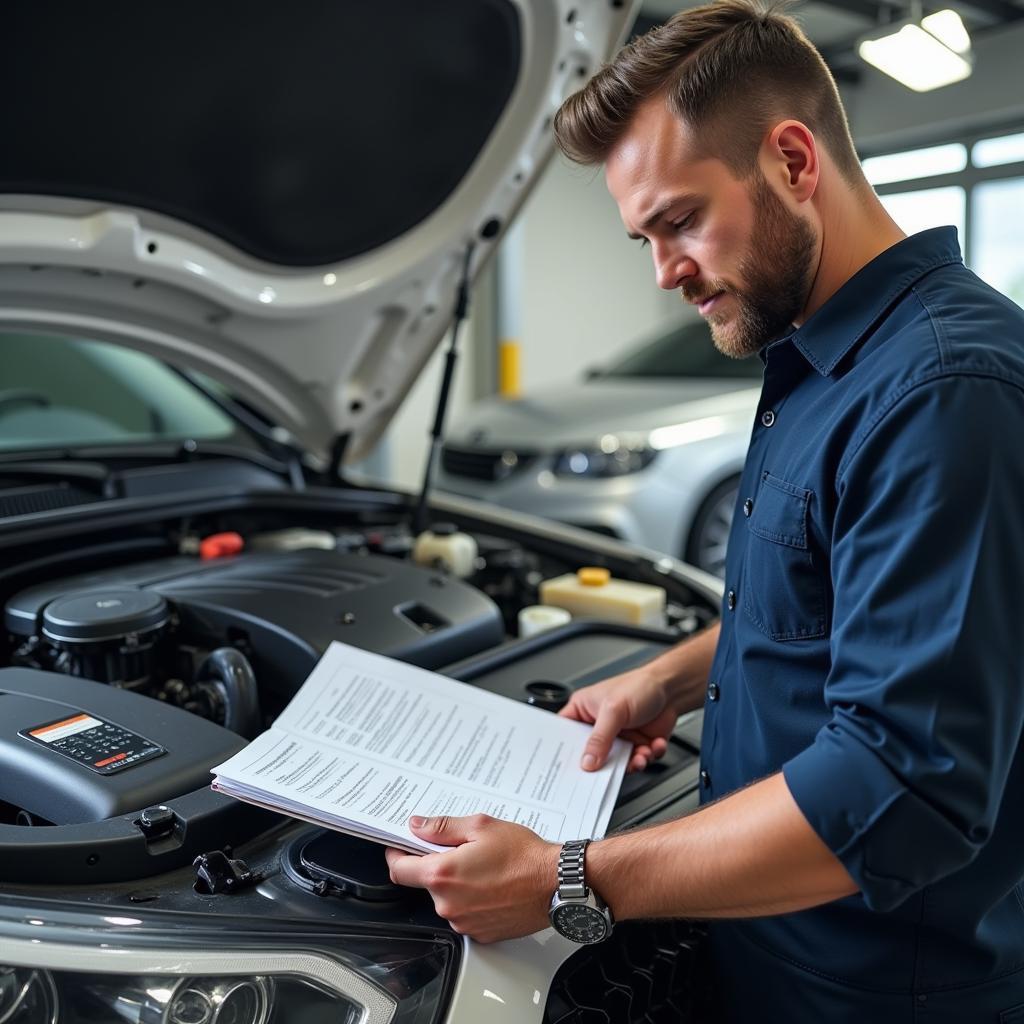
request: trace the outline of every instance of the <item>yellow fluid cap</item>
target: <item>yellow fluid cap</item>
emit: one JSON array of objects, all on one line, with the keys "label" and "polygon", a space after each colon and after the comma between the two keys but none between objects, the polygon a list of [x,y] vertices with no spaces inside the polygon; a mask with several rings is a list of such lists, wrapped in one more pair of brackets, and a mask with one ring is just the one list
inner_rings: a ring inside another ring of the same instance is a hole
[{"label": "yellow fluid cap", "polygon": [[606,585],[609,581],[611,577],[610,571],[606,568],[600,567],[584,567],[577,570],[577,578],[579,583],[584,586],[598,587]]}]

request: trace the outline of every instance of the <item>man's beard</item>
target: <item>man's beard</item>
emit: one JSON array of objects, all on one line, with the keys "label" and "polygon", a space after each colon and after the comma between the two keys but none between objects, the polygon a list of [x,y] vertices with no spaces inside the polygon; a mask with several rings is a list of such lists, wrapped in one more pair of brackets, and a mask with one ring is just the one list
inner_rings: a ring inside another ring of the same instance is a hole
[{"label": "man's beard", "polygon": [[804,307],[812,283],[816,241],[812,227],[804,220],[791,212],[758,172],[750,189],[756,217],[749,250],[738,265],[739,276],[745,283],[742,291],[729,289],[723,282],[714,282],[697,293],[682,292],[688,301],[705,299],[721,291],[732,295],[738,308],[720,313],[712,311],[707,318],[715,346],[726,356],[743,358],[757,353],[769,342],[789,328]]}]

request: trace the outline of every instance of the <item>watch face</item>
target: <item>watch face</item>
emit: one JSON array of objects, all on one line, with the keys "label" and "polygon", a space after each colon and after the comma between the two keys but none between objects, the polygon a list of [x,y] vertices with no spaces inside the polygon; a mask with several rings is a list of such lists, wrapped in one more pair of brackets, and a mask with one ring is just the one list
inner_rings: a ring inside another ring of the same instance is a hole
[{"label": "watch face", "polygon": [[586,944],[602,941],[608,933],[608,923],[604,915],[597,909],[585,904],[563,903],[553,909],[551,914],[552,924],[559,933],[577,943]]}]

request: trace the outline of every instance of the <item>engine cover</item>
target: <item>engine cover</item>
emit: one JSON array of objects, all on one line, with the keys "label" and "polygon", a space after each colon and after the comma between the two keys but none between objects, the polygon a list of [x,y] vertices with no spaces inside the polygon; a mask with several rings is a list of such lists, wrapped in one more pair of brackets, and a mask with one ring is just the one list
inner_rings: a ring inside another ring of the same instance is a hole
[{"label": "engine cover", "polygon": [[82,592],[134,588],[165,597],[176,612],[182,635],[241,645],[256,670],[261,692],[273,691],[286,698],[299,687],[333,639],[428,668],[437,668],[487,649],[505,639],[499,608],[483,593],[459,580],[389,557],[312,549],[292,552],[253,553],[205,562],[183,557],[147,562],[53,581],[24,590],[7,603],[6,626],[14,635],[31,636],[46,632],[45,611],[53,602]]},{"label": "engine cover", "polygon": [[178,708],[138,694],[86,680],[29,669],[0,669],[0,799],[56,825],[100,821],[162,803],[210,784],[210,769],[243,748],[247,741],[239,735]]}]

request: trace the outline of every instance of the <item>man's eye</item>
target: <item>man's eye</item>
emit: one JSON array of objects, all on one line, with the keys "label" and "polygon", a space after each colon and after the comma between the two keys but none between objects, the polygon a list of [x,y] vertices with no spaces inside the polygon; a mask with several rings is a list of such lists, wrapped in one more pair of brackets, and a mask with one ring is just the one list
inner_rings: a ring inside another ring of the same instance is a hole
[{"label": "man's eye", "polygon": [[643,248],[648,247],[649,243],[647,238],[642,238],[640,241],[640,247]]},{"label": "man's eye", "polygon": [[672,228],[676,230],[683,230],[691,226],[695,217],[695,211],[692,211],[680,220],[672,223]]}]

